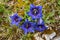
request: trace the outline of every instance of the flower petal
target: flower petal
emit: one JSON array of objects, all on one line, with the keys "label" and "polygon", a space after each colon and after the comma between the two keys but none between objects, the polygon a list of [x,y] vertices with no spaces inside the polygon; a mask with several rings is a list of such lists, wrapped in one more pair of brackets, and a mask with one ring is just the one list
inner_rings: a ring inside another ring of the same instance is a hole
[{"label": "flower petal", "polygon": [[42,10],[42,6],[37,6],[37,8],[41,11]]},{"label": "flower petal", "polygon": [[38,25],[44,25],[44,22],[41,17],[38,22]]},{"label": "flower petal", "polygon": [[28,32],[34,32],[33,28],[32,27],[28,29]]},{"label": "flower petal", "polygon": [[35,7],[35,5],[34,4],[30,4],[30,7],[31,9]]}]

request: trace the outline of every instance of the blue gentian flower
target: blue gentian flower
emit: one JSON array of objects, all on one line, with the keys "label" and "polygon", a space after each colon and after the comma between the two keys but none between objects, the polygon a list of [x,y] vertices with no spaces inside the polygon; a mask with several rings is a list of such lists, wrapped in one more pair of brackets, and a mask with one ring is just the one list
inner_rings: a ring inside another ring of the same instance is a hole
[{"label": "blue gentian flower", "polygon": [[32,22],[31,22],[27,20],[26,20],[21,27],[21,28],[24,32],[24,34],[27,34],[29,32],[34,32],[33,26],[34,27]]},{"label": "blue gentian flower", "polygon": [[18,26],[20,22],[20,21],[23,19],[19,17],[17,13],[16,13],[12,16],[10,16],[11,20],[11,24],[14,25]]},{"label": "blue gentian flower", "polygon": [[31,16],[32,19],[42,18],[42,6],[36,6],[32,4],[30,6],[30,11],[26,13],[30,16]]},{"label": "blue gentian flower", "polygon": [[47,28],[44,23],[44,21],[40,18],[37,23],[35,27],[35,30],[38,31],[42,32],[47,29]]},{"label": "blue gentian flower", "polygon": [[38,31],[42,32],[48,28],[44,25],[36,25],[35,30]]}]

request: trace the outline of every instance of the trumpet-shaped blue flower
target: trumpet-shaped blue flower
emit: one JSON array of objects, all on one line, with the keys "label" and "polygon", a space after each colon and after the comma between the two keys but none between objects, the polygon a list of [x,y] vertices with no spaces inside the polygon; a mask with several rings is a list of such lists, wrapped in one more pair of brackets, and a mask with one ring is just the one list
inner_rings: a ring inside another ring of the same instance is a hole
[{"label": "trumpet-shaped blue flower", "polygon": [[37,25],[35,28],[36,31],[38,31],[42,32],[48,28],[44,25]]},{"label": "trumpet-shaped blue flower", "polygon": [[17,25],[18,26],[20,22],[20,21],[23,19],[19,17],[17,13],[12,16],[10,16],[11,20],[11,24],[13,25]]},{"label": "trumpet-shaped blue flower", "polygon": [[42,6],[36,6],[32,4],[30,6],[30,10],[27,14],[30,16],[31,16],[32,19],[42,18]]},{"label": "trumpet-shaped blue flower", "polygon": [[47,28],[44,23],[44,21],[40,18],[37,23],[35,27],[35,30],[38,31],[42,32],[47,29]]},{"label": "trumpet-shaped blue flower", "polygon": [[34,28],[32,27],[34,27],[32,22],[31,22],[27,20],[26,20],[21,27],[21,28],[24,32],[24,34],[27,34],[29,32],[34,32]]}]

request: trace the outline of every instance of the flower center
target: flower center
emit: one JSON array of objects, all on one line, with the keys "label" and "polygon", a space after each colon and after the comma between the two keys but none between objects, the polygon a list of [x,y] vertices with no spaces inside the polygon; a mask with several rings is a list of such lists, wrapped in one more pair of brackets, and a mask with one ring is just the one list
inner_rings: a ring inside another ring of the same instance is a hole
[{"label": "flower center", "polygon": [[38,25],[39,28],[42,28],[42,25]]},{"label": "flower center", "polygon": [[33,15],[35,15],[35,17],[38,13],[38,9],[33,9]]},{"label": "flower center", "polygon": [[31,28],[31,24],[29,23],[27,23],[26,26],[27,30],[30,26]]},{"label": "flower center", "polygon": [[39,26],[39,28],[42,28],[42,26]]},{"label": "flower center", "polygon": [[18,22],[18,18],[20,18],[16,16],[14,19],[17,23]]}]

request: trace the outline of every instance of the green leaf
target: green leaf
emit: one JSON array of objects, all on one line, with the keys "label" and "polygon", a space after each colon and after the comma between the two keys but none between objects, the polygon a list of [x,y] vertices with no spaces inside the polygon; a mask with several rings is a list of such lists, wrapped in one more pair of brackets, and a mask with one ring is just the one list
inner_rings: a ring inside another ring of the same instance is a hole
[{"label": "green leaf", "polygon": [[2,5],[0,5],[0,12],[4,12],[4,6]]},{"label": "green leaf", "polygon": [[27,35],[23,35],[22,39],[20,40],[32,40],[32,38],[34,34],[28,33]]},{"label": "green leaf", "polygon": [[60,5],[60,0],[58,0],[58,4]]},{"label": "green leaf", "polygon": [[[49,18],[53,17],[55,13],[52,12],[49,12],[48,14],[45,15],[43,15],[43,19],[44,19],[45,23],[50,23],[54,21],[53,19],[49,19]],[[49,19],[49,20],[48,19]],[[52,21],[53,20],[53,21]]]}]

